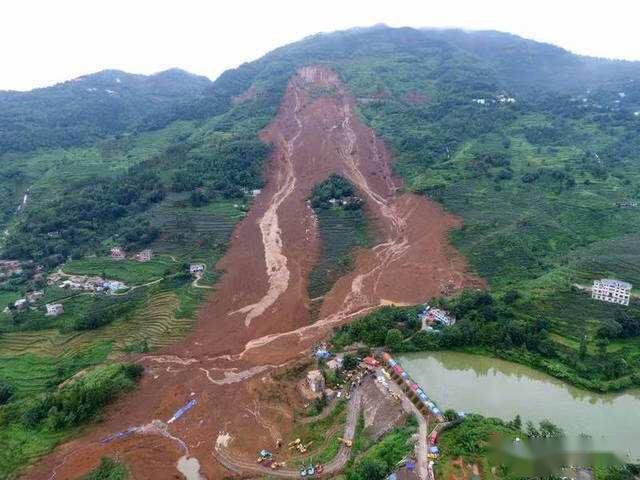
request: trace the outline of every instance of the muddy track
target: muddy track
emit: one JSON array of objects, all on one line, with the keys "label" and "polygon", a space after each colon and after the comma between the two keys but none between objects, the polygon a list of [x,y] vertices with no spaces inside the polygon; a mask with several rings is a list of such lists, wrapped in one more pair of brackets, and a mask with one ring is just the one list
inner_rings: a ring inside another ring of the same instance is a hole
[{"label": "muddy track", "polygon": [[[440,294],[445,283],[457,289],[483,284],[465,273],[464,259],[447,244],[448,231],[460,222],[423,196],[397,193],[401,184],[391,171],[391,156],[384,144],[355,114],[355,100],[332,70],[320,67],[303,67],[290,79],[278,113],[260,136],[275,146],[266,171],[267,183],[244,220],[236,227],[227,253],[216,267],[226,271],[201,310],[195,331],[182,341],[154,355],[137,358],[147,369],[138,389],[109,408],[104,421],[79,438],[58,448],[26,473],[25,478],[47,478],[55,466],[57,479],[76,478],[97,464],[102,455],[117,454],[131,464],[136,479],[181,478],[174,466],[182,452],[164,438],[152,435],[138,435],[104,445],[96,441],[106,435],[168,417],[190,398],[198,398],[197,406],[168,428],[171,435],[185,443],[191,456],[200,462],[201,474],[209,479],[224,478],[226,470],[212,454],[216,438],[226,438],[225,451],[234,458],[245,458],[252,462],[256,451],[273,445],[275,430],[286,439],[293,429],[293,411],[300,399],[285,384],[275,385],[272,376],[308,355],[313,343],[327,336],[333,329],[387,302],[415,304]],[[334,172],[349,178],[364,198],[378,238],[377,246],[357,253],[354,271],[339,279],[323,301],[318,321],[310,325],[307,278],[318,256],[319,242],[316,216],[306,200],[313,187]],[[317,91],[333,91],[332,95],[317,95]]]}]

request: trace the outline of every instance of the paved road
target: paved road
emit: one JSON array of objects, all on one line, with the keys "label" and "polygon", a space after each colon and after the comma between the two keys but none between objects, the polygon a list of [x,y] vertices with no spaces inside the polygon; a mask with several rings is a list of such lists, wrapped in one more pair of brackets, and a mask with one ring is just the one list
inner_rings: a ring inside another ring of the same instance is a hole
[{"label": "paved road", "polygon": [[389,380],[388,384],[392,392],[400,395],[402,408],[409,414],[413,414],[418,422],[418,442],[416,448],[416,455],[417,459],[416,464],[418,477],[422,480],[434,480],[433,474],[432,470],[428,467],[427,461],[427,457],[429,445],[428,440],[428,421],[424,416],[407,396],[400,386],[396,384],[393,380]]},{"label": "paved road", "polygon": [[[236,472],[262,474],[272,477],[287,478],[299,478],[300,474],[298,469],[282,469],[274,470],[251,461],[244,460],[240,458],[235,457],[222,447],[216,446],[214,453],[218,461],[228,469]],[[362,395],[360,389],[356,388],[352,393],[348,405],[347,416],[343,438],[351,441],[354,439],[355,431],[362,406]],[[351,448],[342,445],[337,455],[329,462],[324,465],[324,471],[321,476],[326,477],[339,472],[343,469],[349,458]]]}]

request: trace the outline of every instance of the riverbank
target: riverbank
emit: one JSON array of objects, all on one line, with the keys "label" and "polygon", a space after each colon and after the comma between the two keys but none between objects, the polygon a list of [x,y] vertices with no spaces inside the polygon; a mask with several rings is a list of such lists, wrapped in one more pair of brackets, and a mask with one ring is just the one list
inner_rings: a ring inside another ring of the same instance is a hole
[{"label": "riverbank", "polygon": [[637,433],[640,429],[640,418],[632,413],[640,410],[640,390],[614,394],[598,394],[574,387],[548,375],[523,365],[498,359],[461,352],[403,353],[399,358],[407,372],[420,383],[434,400],[456,410],[478,413],[488,417],[497,417],[507,421],[520,414],[524,423],[530,421],[534,423],[549,420],[564,430],[567,436],[575,438],[582,434],[590,435],[596,449],[600,451],[613,451],[624,457],[626,461],[640,461],[640,446],[637,441]]},{"label": "riverbank", "polygon": [[432,331],[422,330],[418,314],[421,307],[382,307],[362,317],[337,331],[332,341],[337,346],[361,342],[373,347],[385,347],[396,353],[442,351],[465,351],[513,361],[532,367],[578,387],[597,392],[609,392],[620,391],[640,385],[640,366],[636,336],[625,343],[609,343],[591,340],[597,347],[585,342],[575,342],[566,337],[561,337],[563,341],[558,340],[559,335],[544,318],[522,316],[524,305],[516,296],[498,295],[479,291],[473,292],[465,291],[459,296],[449,299],[435,299],[432,304],[450,312],[457,320],[455,324]]}]

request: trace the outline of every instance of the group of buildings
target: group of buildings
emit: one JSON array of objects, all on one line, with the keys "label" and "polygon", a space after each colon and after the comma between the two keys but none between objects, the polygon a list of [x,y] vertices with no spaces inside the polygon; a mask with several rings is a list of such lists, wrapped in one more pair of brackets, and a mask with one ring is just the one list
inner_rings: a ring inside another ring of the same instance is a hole
[{"label": "group of buildings", "polygon": [[[138,261],[143,262],[150,261],[153,257],[153,251],[150,249],[145,249],[135,254],[133,258]],[[127,258],[124,250],[119,247],[113,247],[110,251],[110,257],[114,260],[124,260]]]},{"label": "group of buildings", "polygon": [[10,277],[15,274],[22,273],[22,262],[18,260],[0,260],[0,278],[6,278]]},{"label": "group of buildings", "polygon": [[67,275],[59,271],[51,274],[47,280],[47,285],[56,285],[60,288],[74,290],[93,292],[115,293],[128,287],[124,282],[105,279],[99,276],[71,275]]},{"label": "group of buildings", "polygon": [[391,371],[394,374],[400,378],[404,385],[414,393],[422,406],[439,421],[443,421],[444,417],[442,412],[432,400],[428,396],[424,390],[413,380],[397,361],[392,358],[391,355],[385,352],[382,356],[383,361]]},{"label": "group of buildings", "polygon": [[[17,299],[13,304],[13,310],[19,312],[24,310],[27,308],[35,309],[37,308],[33,305],[45,297],[45,293],[42,291],[34,291],[26,293],[25,298]],[[63,305],[59,303],[49,303],[45,305],[47,316],[57,316],[63,313],[64,311]],[[7,306],[4,311],[6,313],[12,310]]]}]

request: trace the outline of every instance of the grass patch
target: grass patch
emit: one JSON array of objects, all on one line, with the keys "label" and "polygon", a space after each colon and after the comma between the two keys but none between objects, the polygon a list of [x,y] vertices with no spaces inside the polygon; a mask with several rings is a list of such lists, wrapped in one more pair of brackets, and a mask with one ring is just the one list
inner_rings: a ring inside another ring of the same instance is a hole
[{"label": "grass patch", "polygon": [[131,286],[156,280],[165,276],[173,265],[171,259],[167,257],[158,257],[146,262],[140,262],[133,260],[123,260],[117,261],[110,258],[90,258],[78,260],[73,260],[64,265],[64,272],[68,274],[72,274],[94,276],[100,276],[107,279],[114,279],[122,281]]},{"label": "grass patch", "polygon": [[309,454],[303,460],[298,459],[294,461],[301,466],[311,463],[325,463],[333,458],[337,454],[340,445],[338,439],[343,433],[346,420],[347,401],[343,399],[338,400],[331,413],[326,417],[318,421],[306,424],[298,424],[293,431],[292,438],[300,438],[305,445],[313,441]]}]

